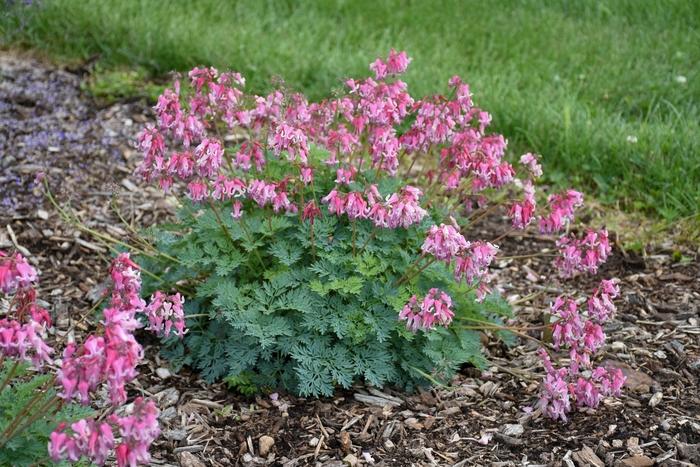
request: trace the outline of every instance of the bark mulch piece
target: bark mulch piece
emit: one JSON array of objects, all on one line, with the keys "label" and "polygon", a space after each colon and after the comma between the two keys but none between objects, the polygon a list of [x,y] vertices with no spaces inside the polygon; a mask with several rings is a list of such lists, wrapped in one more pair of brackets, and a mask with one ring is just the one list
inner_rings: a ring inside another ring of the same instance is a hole
[{"label": "bark mulch piece", "polygon": [[[601,278],[619,277],[622,294],[616,319],[605,327],[609,340],[601,359],[622,369],[629,379],[622,399],[606,399],[598,410],[573,413],[568,424],[555,423],[526,408],[536,402],[541,367],[535,354],[537,343],[522,338],[509,348],[488,332],[484,337],[484,350],[492,365],[484,371],[465,366],[449,386],[408,394],[386,388],[381,391],[359,385],[330,399],[304,399],[285,394],[246,397],[229,392],[223,384],[207,385],[187,369],[174,374],[145,335],[147,358],[130,393],[153,396],[160,406],[163,433],[153,449],[153,465],[223,465],[560,465],[687,466],[700,464],[700,265],[697,252],[685,251],[681,262],[672,244],[641,257],[618,249],[597,276],[552,282],[550,257],[524,255],[553,252],[553,242],[537,235],[509,235],[500,242],[503,256],[521,257],[496,261],[494,283],[515,306],[515,325],[540,325],[552,298],[562,292],[591,292]],[[0,248],[20,248],[41,271],[41,297],[51,303],[58,337],[77,337],[93,329],[92,316],[83,317],[100,295],[110,253],[105,246],[61,218],[33,181],[37,170],[45,173],[58,201],[94,230],[128,241],[130,230],[168,217],[172,203],[157,190],[143,185],[132,175],[137,159],[132,143],[139,128],[151,118],[149,108],[137,102],[100,108],[81,92],[79,75],[24,58],[0,53]],[[502,219],[492,216],[473,228],[470,237],[494,238],[509,229]],[[536,339],[541,331],[528,331]]]}]

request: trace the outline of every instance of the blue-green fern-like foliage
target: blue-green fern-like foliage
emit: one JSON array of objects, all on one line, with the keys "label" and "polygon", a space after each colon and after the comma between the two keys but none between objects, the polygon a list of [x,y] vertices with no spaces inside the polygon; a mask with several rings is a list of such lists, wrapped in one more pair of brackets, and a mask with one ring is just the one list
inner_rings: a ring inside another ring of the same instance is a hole
[{"label": "blue-green fern-like foliage", "polygon": [[50,434],[61,423],[70,423],[93,413],[90,409],[73,404],[54,403],[56,393],[53,388],[45,389],[51,381],[50,374],[33,372],[26,363],[17,363],[11,359],[6,359],[0,366],[0,383],[5,385],[0,391],[0,466],[25,466],[48,465],[50,462],[47,448]]},{"label": "blue-green fern-like foliage", "polygon": [[[144,274],[144,291],[178,289],[186,296],[186,313],[200,315],[187,321],[189,332],[184,339],[167,338],[165,352],[175,366],[190,365],[210,381],[226,379],[236,387],[281,388],[305,396],[331,395],[336,387],[348,388],[358,379],[377,387],[390,384],[409,389],[428,382],[447,381],[466,361],[481,368],[485,363],[478,333],[459,324],[463,318],[491,321],[510,312],[503,300],[493,295],[478,304],[471,286],[456,283],[451,270],[437,261],[405,284],[395,285],[417,258],[428,226],[445,220],[446,213],[432,207],[421,225],[391,230],[375,228],[370,221],[351,221],[331,214],[322,206],[323,216],[310,223],[296,214],[274,214],[270,208],[261,209],[246,199],[244,217],[237,221],[230,216],[232,202],[196,205],[185,201],[176,222],[153,227],[149,232],[161,255],[139,258],[140,263],[150,274]],[[397,316],[412,294],[423,295],[433,286],[448,292],[454,301],[455,321],[451,327],[411,333]],[[306,200],[324,197],[333,186],[321,182],[335,178],[329,173],[316,173],[316,187],[297,185]],[[383,196],[402,187],[395,178],[364,180],[349,190],[362,191],[366,183],[377,183]],[[285,162],[270,160],[261,178],[278,181],[284,176]],[[364,176],[377,177],[369,170]]]}]

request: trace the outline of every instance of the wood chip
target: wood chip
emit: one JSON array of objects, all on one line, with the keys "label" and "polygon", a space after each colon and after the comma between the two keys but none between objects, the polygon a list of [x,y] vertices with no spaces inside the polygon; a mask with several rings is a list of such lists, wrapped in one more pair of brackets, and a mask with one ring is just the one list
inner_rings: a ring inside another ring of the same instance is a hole
[{"label": "wood chip", "polygon": [[627,458],[620,461],[620,465],[623,467],[652,467],[654,464],[654,460],[644,455],[637,455],[632,457]]},{"label": "wood chip", "polygon": [[601,460],[591,448],[585,445],[581,450],[577,451],[572,454],[572,458],[576,464],[580,467],[592,466],[595,467],[605,467],[605,463]]},{"label": "wood chip", "polygon": [[394,400],[376,396],[363,394],[359,393],[355,393],[353,397],[358,401],[366,404],[371,405],[382,407],[389,406],[394,407],[398,407],[403,404]]}]

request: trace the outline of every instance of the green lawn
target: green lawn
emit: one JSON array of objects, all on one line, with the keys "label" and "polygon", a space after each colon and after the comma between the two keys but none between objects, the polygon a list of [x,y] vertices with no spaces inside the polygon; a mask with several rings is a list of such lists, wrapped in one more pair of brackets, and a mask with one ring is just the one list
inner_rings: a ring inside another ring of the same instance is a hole
[{"label": "green lawn", "polygon": [[507,135],[515,152],[532,150],[542,154],[553,182],[583,186],[605,201],[659,214],[669,219],[697,215],[700,196],[700,1],[589,1],[414,1],[348,0],[299,2],[285,1],[216,1],[36,0],[37,7],[8,7],[0,22],[0,41],[6,46],[29,46],[61,59],[84,59],[98,54],[104,66],[139,66],[155,74],[202,64],[238,70],[247,76],[251,88],[261,92],[269,88],[271,77],[280,76],[291,86],[317,98],[340,86],[342,77],[367,75],[367,63],[392,47],[407,50],[414,60],[406,78],[415,95],[442,92],[450,75],[459,74],[471,84],[477,102],[493,114],[495,129]]}]

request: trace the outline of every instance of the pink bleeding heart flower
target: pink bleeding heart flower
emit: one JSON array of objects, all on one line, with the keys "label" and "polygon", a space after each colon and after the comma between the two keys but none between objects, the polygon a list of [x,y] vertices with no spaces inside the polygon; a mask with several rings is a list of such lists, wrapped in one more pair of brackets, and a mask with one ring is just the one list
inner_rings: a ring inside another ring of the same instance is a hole
[{"label": "pink bleeding heart flower", "polygon": [[455,257],[459,255],[470,246],[466,240],[461,234],[456,224],[450,225],[440,224],[439,227],[435,225],[431,226],[421,249],[424,254],[431,254],[437,259],[448,263]]},{"label": "pink bleeding heart flower", "polygon": [[574,210],[583,205],[583,194],[574,190],[568,190],[559,194],[553,194],[548,197],[548,201],[550,212],[547,216],[539,218],[539,228],[542,233],[552,233],[560,231],[574,219]]},{"label": "pink bleeding heart flower", "polygon": [[149,304],[144,310],[149,322],[149,327],[146,329],[154,332],[161,337],[166,337],[170,335],[172,330],[178,337],[182,338],[186,332],[185,317],[183,309],[184,300],[180,293],[172,295],[167,295],[160,291],[156,291],[152,296]]},{"label": "pink bleeding heart flower", "polygon": [[452,301],[450,296],[444,292],[436,288],[432,288],[424,298],[419,303],[417,298],[414,294],[406,304],[399,315],[399,320],[405,320],[408,329],[414,332],[418,330],[428,331],[432,329],[437,325],[448,327],[452,321],[454,314],[452,307]]},{"label": "pink bleeding heart flower", "polygon": [[0,291],[6,294],[14,293],[18,289],[30,287],[32,283],[37,280],[37,272],[20,253],[16,253],[9,257],[5,253],[0,251]]}]

